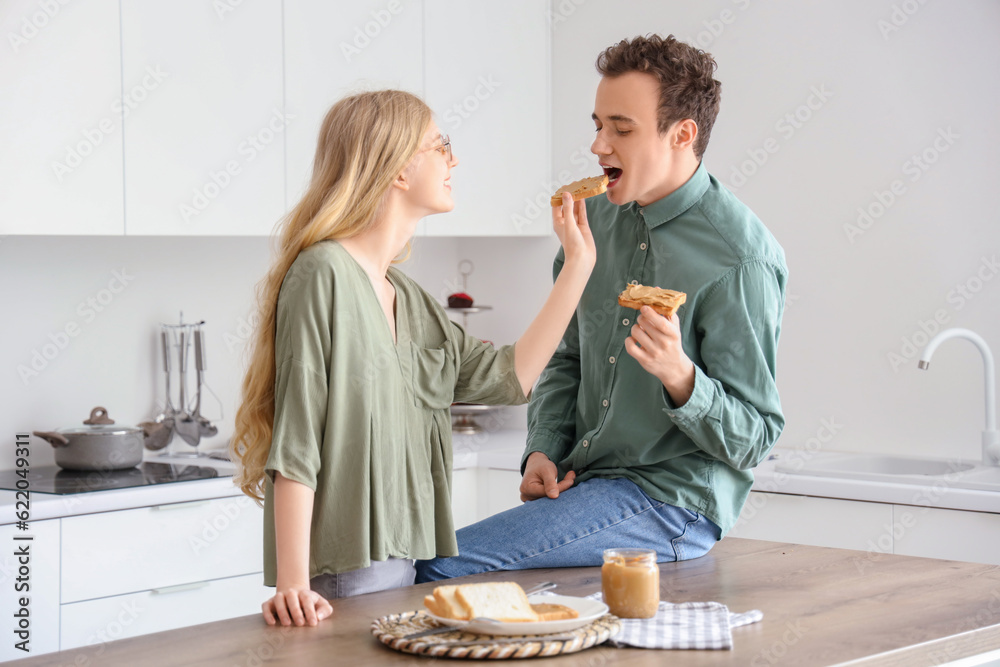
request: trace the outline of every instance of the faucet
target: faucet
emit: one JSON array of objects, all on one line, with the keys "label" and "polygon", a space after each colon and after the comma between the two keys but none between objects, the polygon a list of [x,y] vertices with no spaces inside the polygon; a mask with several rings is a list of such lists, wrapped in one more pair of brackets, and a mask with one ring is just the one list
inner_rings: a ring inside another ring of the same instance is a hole
[{"label": "faucet", "polygon": [[985,340],[973,331],[962,328],[952,328],[940,332],[927,344],[918,363],[918,368],[926,370],[929,366],[931,356],[939,345],[946,340],[955,337],[964,338],[974,343],[978,347],[984,362],[986,417],[986,427],[982,435],[983,462],[987,465],[1000,466],[1000,434],[997,430],[995,389],[996,388],[994,360],[990,349]]}]

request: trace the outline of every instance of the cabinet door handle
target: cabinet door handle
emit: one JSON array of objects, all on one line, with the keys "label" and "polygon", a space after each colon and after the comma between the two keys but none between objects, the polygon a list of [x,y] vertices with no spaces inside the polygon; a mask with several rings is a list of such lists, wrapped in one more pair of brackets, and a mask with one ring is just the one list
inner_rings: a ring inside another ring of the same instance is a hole
[{"label": "cabinet door handle", "polygon": [[154,589],[151,589],[151,593],[157,595],[161,595],[181,592],[199,589],[209,586],[209,582],[204,581],[202,582],[198,582]]},{"label": "cabinet door handle", "polygon": [[210,500],[204,500],[200,501],[197,501],[181,503],[177,503],[155,506],[154,505],[151,509],[155,511],[162,511],[192,508],[208,504]]}]

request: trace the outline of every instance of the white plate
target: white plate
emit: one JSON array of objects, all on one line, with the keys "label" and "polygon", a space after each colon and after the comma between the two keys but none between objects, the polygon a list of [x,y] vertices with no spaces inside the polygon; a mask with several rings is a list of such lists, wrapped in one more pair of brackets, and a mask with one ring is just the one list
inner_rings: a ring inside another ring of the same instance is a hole
[{"label": "white plate", "polygon": [[529,597],[529,602],[536,603],[560,604],[575,609],[579,614],[579,618],[551,621],[494,623],[465,621],[440,617],[428,612],[426,613],[441,624],[461,628],[473,633],[496,635],[537,635],[567,632],[587,625],[608,613],[608,606],[601,601],[584,598],[558,595],[534,595]]}]

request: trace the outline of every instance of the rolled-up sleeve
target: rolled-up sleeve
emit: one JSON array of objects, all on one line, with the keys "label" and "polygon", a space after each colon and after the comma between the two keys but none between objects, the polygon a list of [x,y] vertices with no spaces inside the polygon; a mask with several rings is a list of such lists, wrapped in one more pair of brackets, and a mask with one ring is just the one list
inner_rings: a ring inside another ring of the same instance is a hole
[{"label": "rolled-up sleeve", "polygon": [[329,406],[329,371],[332,349],[333,275],[329,267],[315,261],[311,255],[301,255],[287,273],[279,295],[276,315],[275,338],[276,375],[274,390],[274,415],[271,445],[265,470],[273,482],[275,471],[316,491]]}]

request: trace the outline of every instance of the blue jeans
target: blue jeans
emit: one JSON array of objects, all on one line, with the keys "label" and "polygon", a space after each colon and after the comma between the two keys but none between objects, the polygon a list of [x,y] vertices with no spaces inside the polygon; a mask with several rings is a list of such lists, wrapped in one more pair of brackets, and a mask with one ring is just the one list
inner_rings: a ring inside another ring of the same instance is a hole
[{"label": "blue jeans", "polygon": [[695,512],[652,499],[629,479],[592,478],[561,493],[557,499],[541,498],[511,509],[459,530],[456,534],[460,556],[416,561],[417,583],[469,575],[488,571],[542,568],[600,566],[603,561],[603,550],[609,548],[648,548],[657,550],[658,562],[685,560],[703,556],[721,538],[721,531],[714,523]]}]

